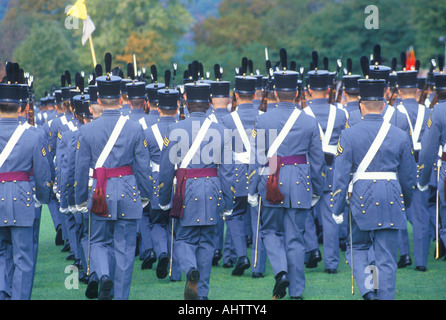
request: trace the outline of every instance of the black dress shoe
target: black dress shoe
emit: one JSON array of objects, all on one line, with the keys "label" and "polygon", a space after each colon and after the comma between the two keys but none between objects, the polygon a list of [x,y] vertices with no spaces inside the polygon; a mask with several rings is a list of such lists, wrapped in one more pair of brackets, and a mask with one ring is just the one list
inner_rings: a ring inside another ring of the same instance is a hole
[{"label": "black dress shoe", "polygon": [[66,241],[62,249],[61,248],[61,252],[69,252],[71,249],[69,242],[70,241]]},{"label": "black dress shoe", "polygon": [[407,266],[413,265],[410,257],[407,253],[406,255],[401,255],[400,259],[397,264],[397,268],[405,268]]},{"label": "black dress shoe", "polygon": [[157,260],[155,252],[151,249],[148,251],[150,251],[145,258],[141,265],[141,269],[143,270],[148,269],[152,269],[153,262],[154,264]]},{"label": "black dress shoe", "polygon": [[113,288],[113,282],[110,277],[106,276],[108,275],[103,275],[100,280],[99,285],[98,300],[112,300],[112,296],[111,292]]},{"label": "black dress shoe", "polygon": [[243,257],[239,257],[236,265],[233,271],[232,270],[232,275],[237,276],[243,275],[244,274],[244,270],[250,268],[250,263],[249,259],[245,256]]},{"label": "black dress shoe", "polygon": [[56,231],[55,244],[56,246],[60,246],[64,244],[64,241],[62,237],[62,228],[60,224],[56,227]]},{"label": "black dress shoe", "polygon": [[337,274],[337,270],[335,269],[325,269],[324,272],[330,274]]},{"label": "black dress shoe", "polygon": [[363,299],[366,300],[378,300],[376,293],[373,291],[371,291],[363,295]]},{"label": "black dress shoe", "polygon": [[273,289],[273,300],[275,300],[283,298],[286,294],[286,289],[289,285],[289,280],[286,272],[283,271],[278,273],[275,277],[275,285]]},{"label": "black dress shoe", "polygon": [[310,268],[316,268],[318,264],[322,259],[320,250],[319,249],[315,249],[311,251],[310,250],[308,260],[306,264],[306,268],[312,269]]},{"label": "black dress shoe", "polygon": [[253,272],[252,274],[252,278],[264,278],[264,277],[263,273],[257,272]]},{"label": "black dress shoe", "polygon": [[230,260],[228,261],[223,264],[223,268],[232,268],[233,266],[233,262]]},{"label": "black dress shoe", "polygon": [[158,279],[163,279],[167,276],[168,272],[168,270],[167,268],[169,263],[169,259],[166,253],[162,253],[159,258],[156,270],[156,275]]},{"label": "black dress shoe", "polygon": [[303,297],[301,296],[290,296],[290,299],[295,300],[303,300]]},{"label": "black dress shoe", "polygon": [[428,269],[424,266],[416,266],[415,270],[417,271],[426,272],[427,270]]},{"label": "black dress shoe", "polygon": [[86,297],[89,299],[94,299],[98,298],[98,296],[99,280],[97,275],[94,271],[90,276],[87,287],[85,293]]},{"label": "black dress shoe", "polygon": [[200,274],[198,270],[196,268],[192,268],[188,273],[187,275],[187,279],[185,288],[184,293],[184,299],[187,300],[197,300],[198,298],[197,284],[200,278]]},{"label": "black dress shoe", "polygon": [[88,284],[89,279],[89,275],[88,277],[87,275],[84,271],[80,271],[79,274],[78,278],[80,282],[85,283],[83,284]]},{"label": "black dress shoe", "polygon": [[70,253],[66,258],[66,260],[71,260],[75,261],[76,260],[75,257],[74,253]]},{"label": "black dress shoe", "polygon": [[223,257],[222,256],[221,250],[217,249],[214,252],[213,258],[212,261],[212,266],[214,266],[218,265],[219,260]]},{"label": "black dress shoe", "polygon": [[339,238],[339,242],[340,250],[344,252],[345,252],[347,248],[347,242],[345,238],[341,238],[340,240]]}]

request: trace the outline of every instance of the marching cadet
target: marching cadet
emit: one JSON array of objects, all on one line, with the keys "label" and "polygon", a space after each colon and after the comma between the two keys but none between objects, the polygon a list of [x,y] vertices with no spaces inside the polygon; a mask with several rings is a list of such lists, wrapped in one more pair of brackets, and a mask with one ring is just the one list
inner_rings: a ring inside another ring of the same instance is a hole
[{"label": "marching cadet", "polygon": [[357,81],[360,79],[360,75],[352,74],[352,61],[349,57],[347,60],[347,74],[343,76],[343,95],[345,96],[346,102],[345,108],[349,114],[354,111],[359,110],[359,106],[358,101],[359,90]]},{"label": "marching cadet", "polygon": [[[28,130],[29,126],[19,124],[18,117],[18,109],[20,105],[20,87],[16,73],[7,67],[7,83],[0,83],[0,137],[1,149],[0,160],[1,200],[3,204],[0,213],[0,217],[3,222],[0,227],[0,252],[2,268],[0,268],[0,299],[30,299],[33,285],[34,265],[33,225],[36,217],[35,210],[35,205],[41,203],[48,203],[51,190],[51,179],[49,166],[47,158],[47,151],[43,143],[41,135],[32,130]],[[10,269],[5,265],[6,251],[9,250],[8,243],[12,246],[11,250],[13,263],[10,281],[7,280]],[[30,181],[30,173],[32,169],[34,175],[35,191]],[[19,67],[16,63],[17,71]]]},{"label": "marching cadet", "polygon": [[326,164],[326,169],[324,173],[326,184],[324,193],[320,194],[321,199],[313,210],[313,218],[317,217],[322,224],[325,272],[332,274],[337,273],[337,269],[339,262],[339,231],[340,227],[335,223],[331,217],[331,212],[330,203],[333,181],[333,172],[335,165],[336,144],[339,139],[339,135],[345,127],[347,121],[345,112],[328,103],[329,81],[329,72],[318,69],[318,55],[317,51],[313,51],[312,56],[315,69],[309,72],[309,92],[310,100],[304,111],[317,120],[320,134],[322,141],[322,147]]},{"label": "marching cadet", "polygon": [[235,76],[235,87],[234,94],[236,95],[237,109],[230,114],[222,118],[222,124],[232,132],[232,146],[235,170],[232,184],[235,188],[234,197],[234,208],[231,215],[225,217],[226,224],[237,255],[237,262],[231,274],[237,276],[243,275],[245,269],[252,267],[247,254],[247,246],[245,228],[245,215],[249,213],[247,199],[249,179],[250,144],[247,132],[252,132],[255,120],[259,114],[258,109],[254,107],[253,100],[256,89],[256,78],[250,76],[246,76],[246,69],[243,69],[240,76]]},{"label": "marching cadet", "polygon": [[[210,83],[211,87],[211,93],[213,109],[212,113],[210,117],[214,122],[222,124],[223,118],[231,113],[228,109],[230,102],[230,91],[231,83],[228,81],[222,81],[222,74],[220,64],[214,64],[214,74],[216,80]],[[215,243],[215,250],[212,263],[213,266],[218,265],[218,261],[223,257],[223,241],[225,237],[224,230],[225,223],[223,217],[218,217],[218,219]],[[228,236],[228,251],[232,251],[231,240]]]},{"label": "marching cadet", "polygon": [[[148,127],[144,122],[143,127],[150,155],[150,162],[152,169],[152,181],[153,185],[152,194],[152,199],[148,213],[148,218],[151,228],[150,233],[152,237],[154,250],[157,255],[158,262],[156,270],[156,277],[163,280],[168,274],[168,268],[170,262],[172,265],[178,261],[170,261],[169,256],[176,257],[170,251],[168,235],[170,234],[168,229],[169,223],[169,212],[160,209],[159,204],[158,184],[160,173],[160,160],[161,152],[164,146],[163,141],[164,137],[169,126],[176,123],[175,116],[177,114],[179,93],[177,90],[169,88],[171,75],[170,70],[166,70],[165,75],[165,84],[162,88],[158,90],[158,111],[160,115],[159,120]],[[149,228],[149,222],[146,227]]]},{"label": "marching cadet", "polygon": [[[110,75],[112,58],[110,53],[106,53],[105,58],[106,75],[96,79],[98,88],[98,101],[104,108],[101,117],[97,120],[80,127],[79,138],[77,145],[75,179],[76,183],[75,192],[75,200],[77,211],[84,212],[91,211],[91,235],[90,258],[99,279],[98,299],[128,299],[129,296],[136,245],[137,222],[141,217],[143,207],[149,204],[151,196],[149,175],[151,175],[147,145],[141,126],[121,115],[120,108],[121,95],[120,91],[121,77]],[[88,187],[90,165],[94,167],[92,192]],[[111,254],[114,258],[114,271],[110,268],[108,256]]]},{"label": "marching cadet", "polygon": [[294,100],[298,94],[297,89],[298,72],[287,71],[286,54],[281,53],[283,70],[274,73],[277,107],[259,116],[256,120],[251,139],[251,154],[253,158],[250,170],[248,201],[251,206],[261,205],[260,234],[275,276],[275,285],[273,289],[273,299],[280,299],[284,297],[288,286],[290,298],[301,299],[305,287],[304,260],[305,242],[303,236],[305,229],[305,221],[311,209],[324,192],[325,186],[324,170],[325,166],[318,126],[317,122],[313,117],[309,116],[294,105]]},{"label": "marching cadet", "polygon": [[[436,240],[437,243],[435,255],[435,259],[439,259],[445,254],[446,236],[446,224],[443,222],[446,221],[445,198],[445,172],[444,168],[446,159],[445,149],[446,140],[444,132],[446,125],[444,110],[446,106],[446,75],[443,70],[444,64],[443,57],[439,57],[439,73],[435,73],[434,77],[436,94],[438,95],[438,104],[435,105],[430,116],[421,142],[422,146],[419,157],[419,163],[420,175],[418,185],[420,191],[426,192],[431,177],[432,169],[438,158],[438,163],[436,170],[437,187],[438,189],[436,199],[436,203],[438,212],[436,217],[437,221]],[[442,152],[439,160],[438,153],[439,147]]]},{"label": "marching cadet", "polygon": [[[375,63],[370,66],[370,70],[369,77],[372,79],[381,79],[385,80],[385,91],[383,96],[385,105],[382,113],[385,120],[396,126],[404,131],[409,135],[411,135],[410,126],[406,116],[399,110],[389,104],[387,98],[389,90],[389,77],[391,68],[378,64],[381,60],[380,51],[380,46],[376,45],[374,49],[374,55]],[[359,109],[350,113],[348,121],[347,127],[352,127],[363,119],[363,117]]]},{"label": "marching cadet", "polygon": [[[144,120],[141,120],[141,124],[143,128],[151,126],[159,121],[160,115],[158,111],[158,102],[159,104],[158,90],[164,88],[166,84],[158,83],[158,73],[156,65],[151,65],[151,73],[152,83],[145,86],[145,92],[147,101],[146,108],[147,115],[145,115]],[[153,239],[150,232],[153,226],[151,225],[149,217],[150,207],[146,207],[142,215],[142,224],[147,227],[142,228],[141,231],[142,247],[145,249],[142,255],[143,261],[141,267],[143,270],[147,269],[151,269],[153,264],[157,261],[157,256],[154,250],[154,246]]]},{"label": "marching cadet", "polygon": [[[127,78],[124,78],[122,70],[119,70],[119,74],[117,75],[122,78],[121,87],[121,95],[122,99],[121,106],[121,111],[122,115],[127,116],[125,115],[130,115],[132,111],[131,108],[129,101],[127,86],[125,86],[129,83],[132,83],[135,77],[134,74],[133,64],[128,64],[127,67]],[[133,68],[132,69],[131,73],[130,72],[129,67]],[[133,76],[133,80],[132,78],[131,74]]]},{"label": "marching cadet", "polygon": [[[398,230],[407,228],[405,209],[410,206],[415,182],[415,162],[411,152],[411,143],[408,135],[383,119],[382,111],[384,107],[383,95],[386,84],[383,79],[371,79],[368,59],[362,56],[361,65],[365,78],[358,81],[360,96],[360,107],[364,120],[343,132],[338,143],[334,182],[333,203],[333,219],[338,223],[342,223],[346,202],[346,196],[348,195],[350,211],[349,215],[350,243],[346,255],[354,277],[364,299],[394,299],[397,264],[397,246]],[[375,253],[375,267],[369,265],[368,252],[373,245]],[[375,268],[373,286],[367,286],[371,272]],[[353,173],[352,179],[347,173]]]},{"label": "marching cadet", "polygon": [[[174,250],[180,266],[187,278],[184,294],[184,299],[208,299],[209,283],[215,246],[215,235],[217,222],[220,214],[227,214],[233,209],[233,193],[231,189],[233,170],[229,133],[224,132],[223,126],[212,121],[206,115],[210,100],[210,84],[198,82],[198,68],[194,63],[193,74],[193,82],[185,84],[186,102],[191,116],[169,127],[164,138],[160,161],[159,196],[159,204],[162,210],[169,210],[173,198],[170,213],[171,217],[175,218],[175,231]],[[175,176],[175,193],[172,199],[172,190]],[[175,173],[175,165],[179,166]]]},{"label": "marching cadet", "polygon": [[[416,99],[417,87],[417,80],[418,70],[406,70],[406,57],[404,52],[401,56],[402,60],[403,71],[396,71],[398,91],[401,101],[397,108],[401,112],[405,115],[410,126],[411,135],[415,161],[418,165],[419,153],[422,147],[421,140],[424,133],[429,116],[429,110],[424,105],[418,104]],[[426,267],[430,243],[429,232],[429,219],[428,202],[429,192],[420,192],[417,188],[413,193],[413,198],[411,207],[407,209],[407,216],[413,227],[413,248],[415,261],[416,271],[426,271]],[[410,253],[407,249],[408,245],[408,238],[407,231],[402,230],[405,241],[406,252],[401,253],[400,260],[398,264],[400,268],[411,264]]]}]

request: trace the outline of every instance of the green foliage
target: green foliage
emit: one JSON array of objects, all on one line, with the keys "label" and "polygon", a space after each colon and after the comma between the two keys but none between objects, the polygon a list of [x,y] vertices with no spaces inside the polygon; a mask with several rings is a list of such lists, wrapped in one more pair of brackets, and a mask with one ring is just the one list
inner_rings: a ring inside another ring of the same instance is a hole
[{"label": "green foliage", "polygon": [[[66,268],[73,262],[64,260],[69,253],[62,253],[54,243],[55,233],[51,217],[45,204],[42,211],[38,258],[32,296],[32,300],[86,300],[85,295],[86,284],[79,283],[79,288],[66,289],[65,282],[73,272]],[[273,270],[267,261],[265,278],[252,279],[250,269],[246,270],[244,276],[236,277],[231,275],[232,269],[223,269],[221,260],[218,266],[212,267],[210,283],[209,299],[222,301],[235,300],[271,300],[274,283]],[[446,294],[443,283],[446,269],[446,261],[441,260],[437,261],[433,258],[435,243],[431,242],[427,268],[427,272],[420,272],[414,271],[414,265],[403,269],[397,269],[395,300],[446,300]],[[306,300],[363,300],[355,281],[355,293],[351,295],[351,272],[349,267],[345,262],[344,252],[341,252],[338,273],[334,275],[324,274],[324,265],[322,261],[316,269],[305,269],[306,286],[303,295]],[[185,276],[183,272],[181,282],[171,282],[167,279],[156,279],[156,262],[151,270],[140,270],[141,262],[137,256],[134,263],[130,293],[130,300],[182,300],[185,283]],[[412,244],[412,228],[408,223],[410,244]],[[248,248],[248,256],[251,257],[251,248]],[[283,300],[290,300],[288,294]],[[320,249],[324,250],[321,244]]]},{"label": "green foliage", "polygon": [[[202,61],[208,66],[218,62],[211,59],[224,61],[233,66],[238,66],[243,55],[253,59],[256,64],[260,65],[264,64],[264,47],[268,47],[273,64],[279,60],[278,53],[280,48],[287,48],[290,60],[294,60],[308,71],[312,51],[317,49],[320,57],[329,57],[330,72],[335,69],[337,59],[342,56],[344,64],[347,58],[353,58],[354,72],[360,72],[359,60],[362,55],[369,57],[375,44],[379,43],[382,47],[383,63],[389,65],[393,57],[399,58],[401,52],[413,46],[415,50],[416,58],[420,59],[422,67],[428,68],[429,64],[428,60],[438,54],[444,54],[444,45],[437,40],[439,36],[445,35],[446,25],[446,2],[436,0],[427,2],[422,0],[378,0],[373,3],[379,10],[379,29],[369,29],[365,28],[365,19],[370,15],[364,11],[369,2],[351,0],[325,1],[297,0],[273,0],[269,1],[255,0],[246,1],[236,0],[223,0],[220,5],[218,17],[211,17],[194,26],[196,48],[188,57]],[[252,52],[253,48],[258,48],[258,52]],[[264,66],[261,73],[265,73]]]},{"label": "green foliage", "polygon": [[60,88],[60,75],[66,70],[77,70],[79,63],[77,55],[73,51],[73,45],[67,40],[66,35],[67,30],[60,28],[60,23],[53,21],[42,21],[38,24],[35,24],[28,37],[19,46],[14,52],[15,60],[35,77],[34,86],[36,97],[43,96],[44,91],[48,91],[53,84]]}]

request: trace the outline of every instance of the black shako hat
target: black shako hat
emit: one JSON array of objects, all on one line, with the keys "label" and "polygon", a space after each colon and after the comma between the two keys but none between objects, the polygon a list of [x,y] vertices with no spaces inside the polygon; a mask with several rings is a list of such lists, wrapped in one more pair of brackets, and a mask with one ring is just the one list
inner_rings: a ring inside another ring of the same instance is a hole
[{"label": "black shako hat", "polygon": [[174,89],[170,89],[171,76],[171,72],[170,70],[166,70],[164,76],[165,83],[165,87],[162,89],[158,90],[158,97],[159,101],[158,106],[160,109],[167,110],[173,110],[177,109],[178,105],[177,103],[180,94],[178,90]]},{"label": "black shako hat", "polygon": [[211,94],[212,98],[225,98],[230,97],[230,89],[231,83],[228,81],[222,81],[222,70],[220,65],[215,63],[214,67],[215,81],[210,82],[211,88]]},{"label": "black shako hat", "polygon": [[309,71],[308,74],[308,87],[313,90],[322,91],[328,89],[330,84],[329,83],[329,72],[327,71],[322,70],[318,70],[318,60],[319,60],[317,51],[313,51],[312,54],[312,59],[314,70]]},{"label": "black shako hat", "polygon": [[360,100],[367,101],[384,101],[384,90],[387,82],[383,79],[370,79],[370,72],[369,61],[367,57],[363,56],[360,61],[361,61],[361,66],[365,79],[358,79],[359,92],[359,96]]},{"label": "black shako hat", "polygon": [[112,57],[111,54],[107,52],[104,58],[106,73],[106,75],[102,76],[96,78],[98,89],[98,99],[116,99],[121,97],[121,86],[122,78],[118,76],[112,75],[111,74]]}]

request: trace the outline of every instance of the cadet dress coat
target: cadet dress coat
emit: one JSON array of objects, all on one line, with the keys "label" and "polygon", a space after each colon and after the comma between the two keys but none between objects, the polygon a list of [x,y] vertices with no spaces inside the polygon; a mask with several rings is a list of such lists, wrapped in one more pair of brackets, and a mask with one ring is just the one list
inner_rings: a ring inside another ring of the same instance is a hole
[{"label": "cadet dress coat", "polygon": [[[2,222],[0,226],[0,264],[4,267],[0,269],[0,291],[6,292],[13,299],[30,299],[32,290],[34,271],[34,262],[33,227],[36,215],[34,195],[40,203],[48,203],[51,190],[51,177],[47,157],[47,150],[43,143],[41,135],[36,134],[33,130],[25,129],[25,130],[0,169],[2,174],[14,172],[24,172],[29,173],[33,169],[35,191],[31,181],[9,180],[5,178],[0,185],[0,218]],[[3,150],[14,132],[20,124],[17,118],[1,118],[0,123],[0,149]],[[7,280],[9,269],[6,263],[8,244],[12,244],[13,273],[9,274],[12,281]]]},{"label": "cadet dress coat", "polygon": [[[224,132],[224,128],[221,124],[211,123],[210,127],[196,154],[188,165],[186,169],[217,169],[217,177],[202,177],[194,179],[187,179],[185,187],[182,218],[175,220],[175,236],[174,249],[181,268],[186,274],[193,268],[199,269],[200,277],[197,287],[199,297],[207,297],[209,290],[209,282],[213,255],[215,247],[215,232],[218,219],[223,209],[232,210],[233,206],[233,193],[231,189],[233,166],[229,135]],[[202,125],[207,118],[205,112],[192,112],[188,118],[170,126],[167,131],[164,140],[164,145],[160,159],[159,196],[159,206],[165,206],[171,203],[176,164],[180,167],[181,163]]]},{"label": "cadet dress coat", "polygon": [[[353,258],[348,264],[353,265],[353,273],[360,291],[363,296],[378,287],[378,299],[394,299],[397,263],[397,246],[398,230],[407,228],[406,208],[410,206],[415,183],[415,177],[416,167],[411,148],[411,143],[407,134],[395,126],[391,126],[387,135],[378,151],[365,172],[396,172],[397,180],[388,179],[364,180],[358,180],[354,185],[349,200],[351,214]],[[359,165],[364,158],[384,121],[382,114],[367,114],[361,122],[342,133],[338,147],[334,180],[333,205],[332,212],[336,215],[342,214],[345,209],[347,192],[351,177],[348,173],[355,173]],[[373,286],[369,286],[370,269],[368,257],[369,250],[373,244],[375,253],[375,264],[380,276]],[[350,245],[347,245],[346,259],[350,260]]]},{"label": "cadet dress coat", "polygon": [[[446,118],[444,113],[446,109],[446,100],[440,100],[438,104],[433,109],[431,113],[421,142],[422,146],[419,157],[419,167],[420,171],[419,184],[421,186],[427,186],[430,181],[432,173],[432,168],[436,165],[437,159],[440,166],[435,169],[439,170],[439,178],[437,187],[439,195],[439,211],[441,221],[446,221],[446,207],[445,186],[446,166],[444,154],[446,141]],[[446,226],[443,222],[439,229],[439,237],[444,245],[446,243]],[[443,152],[439,160],[438,158],[438,154],[440,146]],[[434,179],[438,179],[436,175]]]},{"label": "cadet dress coat", "polygon": [[[313,220],[306,221],[308,226],[314,220],[317,216],[322,225],[324,253],[324,261],[325,269],[337,269],[339,262],[339,242],[340,226],[335,223],[331,217],[330,203],[333,181],[333,174],[336,162],[333,152],[331,153],[325,152],[326,164],[325,174],[326,180],[325,190],[320,200],[312,210]],[[325,135],[327,130],[330,107],[327,99],[313,99],[308,102],[307,106],[313,113]],[[336,149],[336,145],[339,140],[340,132],[345,128],[347,121],[347,117],[345,111],[336,107],[336,111],[332,134],[329,140],[329,145],[332,149]],[[306,239],[312,237],[312,243],[316,242],[314,231],[306,235]],[[317,248],[307,248],[308,252]]]},{"label": "cadet dress coat", "polygon": [[[99,278],[105,275],[110,276],[112,271],[109,267],[108,260],[108,249],[112,246],[116,265],[114,277],[114,299],[128,299],[132,274],[132,270],[136,245],[136,227],[142,213],[142,199],[151,199],[150,189],[151,185],[149,178],[151,171],[149,164],[149,155],[142,127],[137,123],[127,120],[110,153],[102,166],[109,169],[128,166],[132,168],[133,174],[107,178],[106,195],[106,202],[110,213],[104,217],[95,214],[91,214],[91,262]],[[78,207],[90,210],[92,197],[96,189],[97,179],[93,180],[92,188],[89,192],[88,184],[89,178],[89,168],[95,168],[97,161],[121,115],[120,110],[110,109],[105,109],[99,119],[81,127],[77,146],[75,175],[76,179],[75,196],[75,202]]]},{"label": "cadet dress coat", "polygon": [[305,289],[304,260],[305,242],[303,238],[305,227],[305,221],[312,207],[313,194],[320,196],[324,193],[325,185],[325,165],[319,132],[316,120],[302,111],[286,137],[276,152],[278,157],[297,156],[305,156],[306,163],[281,166],[278,181],[279,189],[284,198],[279,204],[270,203],[266,198],[266,187],[269,176],[261,173],[267,162],[266,156],[271,145],[296,107],[293,103],[280,102],[277,108],[259,116],[256,121],[251,140],[251,151],[256,160],[250,165],[249,184],[249,194],[254,195],[258,194],[261,199],[261,217],[260,234],[275,276],[283,271],[287,272],[290,279],[289,295],[299,297]]}]

